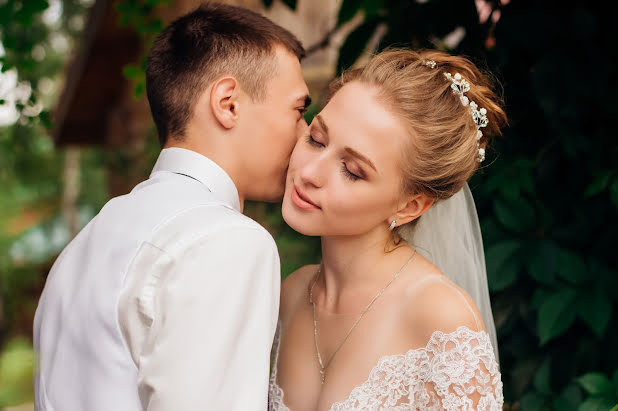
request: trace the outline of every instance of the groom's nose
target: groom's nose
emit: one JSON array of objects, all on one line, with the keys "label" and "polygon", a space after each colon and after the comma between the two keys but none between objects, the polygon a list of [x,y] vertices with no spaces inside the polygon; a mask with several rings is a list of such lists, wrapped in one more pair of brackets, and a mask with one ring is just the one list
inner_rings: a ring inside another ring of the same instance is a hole
[{"label": "groom's nose", "polygon": [[308,127],[308,125],[306,121],[303,116],[297,123],[296,132],[296,140],[298,141],[305,133]]}]

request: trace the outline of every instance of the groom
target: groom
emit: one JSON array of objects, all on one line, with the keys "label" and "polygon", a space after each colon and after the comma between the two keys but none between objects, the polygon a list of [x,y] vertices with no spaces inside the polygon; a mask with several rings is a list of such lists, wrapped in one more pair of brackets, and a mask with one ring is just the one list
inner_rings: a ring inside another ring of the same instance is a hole
[{"label": "groom", "polygon": [[278,201],[282,196],[288,159],[299,134],[307,127],[302,115],[310,101],[299,63],[305,51],[293,35],[255,12],[210,2],[171,24],[159,35],[149,54],[146,71],[148,99],[163,149],[149,179],[136,186],[129,194],[110,200],[97,215],[60,254],[50,273],[35,316],[34,341],[39,358],[35,378],[36,410],[77,411],[126,411],[261,410],[266,409],[270,350],[277,321],[280,273],[278,251],[272,238],[264,228],[242,214],[244,200]]}]

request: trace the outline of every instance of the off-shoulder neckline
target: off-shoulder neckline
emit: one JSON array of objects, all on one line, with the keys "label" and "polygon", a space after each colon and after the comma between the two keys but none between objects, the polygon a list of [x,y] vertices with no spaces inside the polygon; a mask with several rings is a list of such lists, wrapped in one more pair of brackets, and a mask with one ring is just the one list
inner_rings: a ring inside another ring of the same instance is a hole
[{"label": "off-shoulder neckline", "polygon": [[[389,354],[382,356],[377,360],[376,364],[371,370],[366,380],[361,384],[353,388],[347,398],[342,401],[339,401],[332,404],[330,410],[337,406],[344,404],[350,400],[355,391],[359,390],[367,386],[370,382],[373,375],[378,372],[384,364],[396,360],[407,359],[419,353],[426,353],[431,345],[436,343],[436,340],[440,340],[451,335],[463,333],[473,338],[486,339],[491,347],[490,337],[485,330],[481,330],[475,331],[466,326],[458,326],[454,331],[448,332],[437,330],[433,331],[425,346],[410,349],[404,353],[394,354]],[[273,389],[278,392],[280,405],[284,407],[284,411],[289,409],[284,402],[284,391],[276,382],[279,351],[280,325],[278,323],[275,338],[275,357],[273,365],[273,371],[270,383]]]}]

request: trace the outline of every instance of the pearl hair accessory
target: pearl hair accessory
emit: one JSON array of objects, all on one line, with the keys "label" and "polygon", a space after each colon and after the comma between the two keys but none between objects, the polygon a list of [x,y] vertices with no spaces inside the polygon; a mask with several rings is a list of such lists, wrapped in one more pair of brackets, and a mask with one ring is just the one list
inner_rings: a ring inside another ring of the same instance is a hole
[{"label": "pearl hair accessory", "polygon": [[[468,97],[464,94],[470,90],[470,85],[458,72],[454,76],[448,72],[443,74],[447,79],[451,81],[451,88],[454,94],[458,96],[463,106],[469,106],[472,117],[476,125],[477,129],[476,139],[478,151],[477,161],[480,162],[484,161],[485,157],[485,149],[480,147],[480,140],[483,135],[481,128],[486,127],[488,123],[487,111],[484,107],[479,109],[477,103],[468,99]],[[436,68],[436,62],[428,59],[424,64],[431,68]]]}]

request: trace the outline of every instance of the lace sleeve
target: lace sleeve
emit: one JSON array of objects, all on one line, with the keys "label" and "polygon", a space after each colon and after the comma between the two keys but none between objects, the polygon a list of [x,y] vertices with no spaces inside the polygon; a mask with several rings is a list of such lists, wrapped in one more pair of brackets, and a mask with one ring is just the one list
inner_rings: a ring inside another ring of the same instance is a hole
[{"label": "lace sleeve", "polygon": [[465,327],[459,327],[456,331],[448,334],[438,331],[434,332],[426,347],[428,366],[425,382],[425,400],[431,404],[447,410],[474,410],[487,411],[502,410],[503,402],[503,397],[501,375],[494,355],[494,351],[488,334],[483,331],[473,331]]}]

